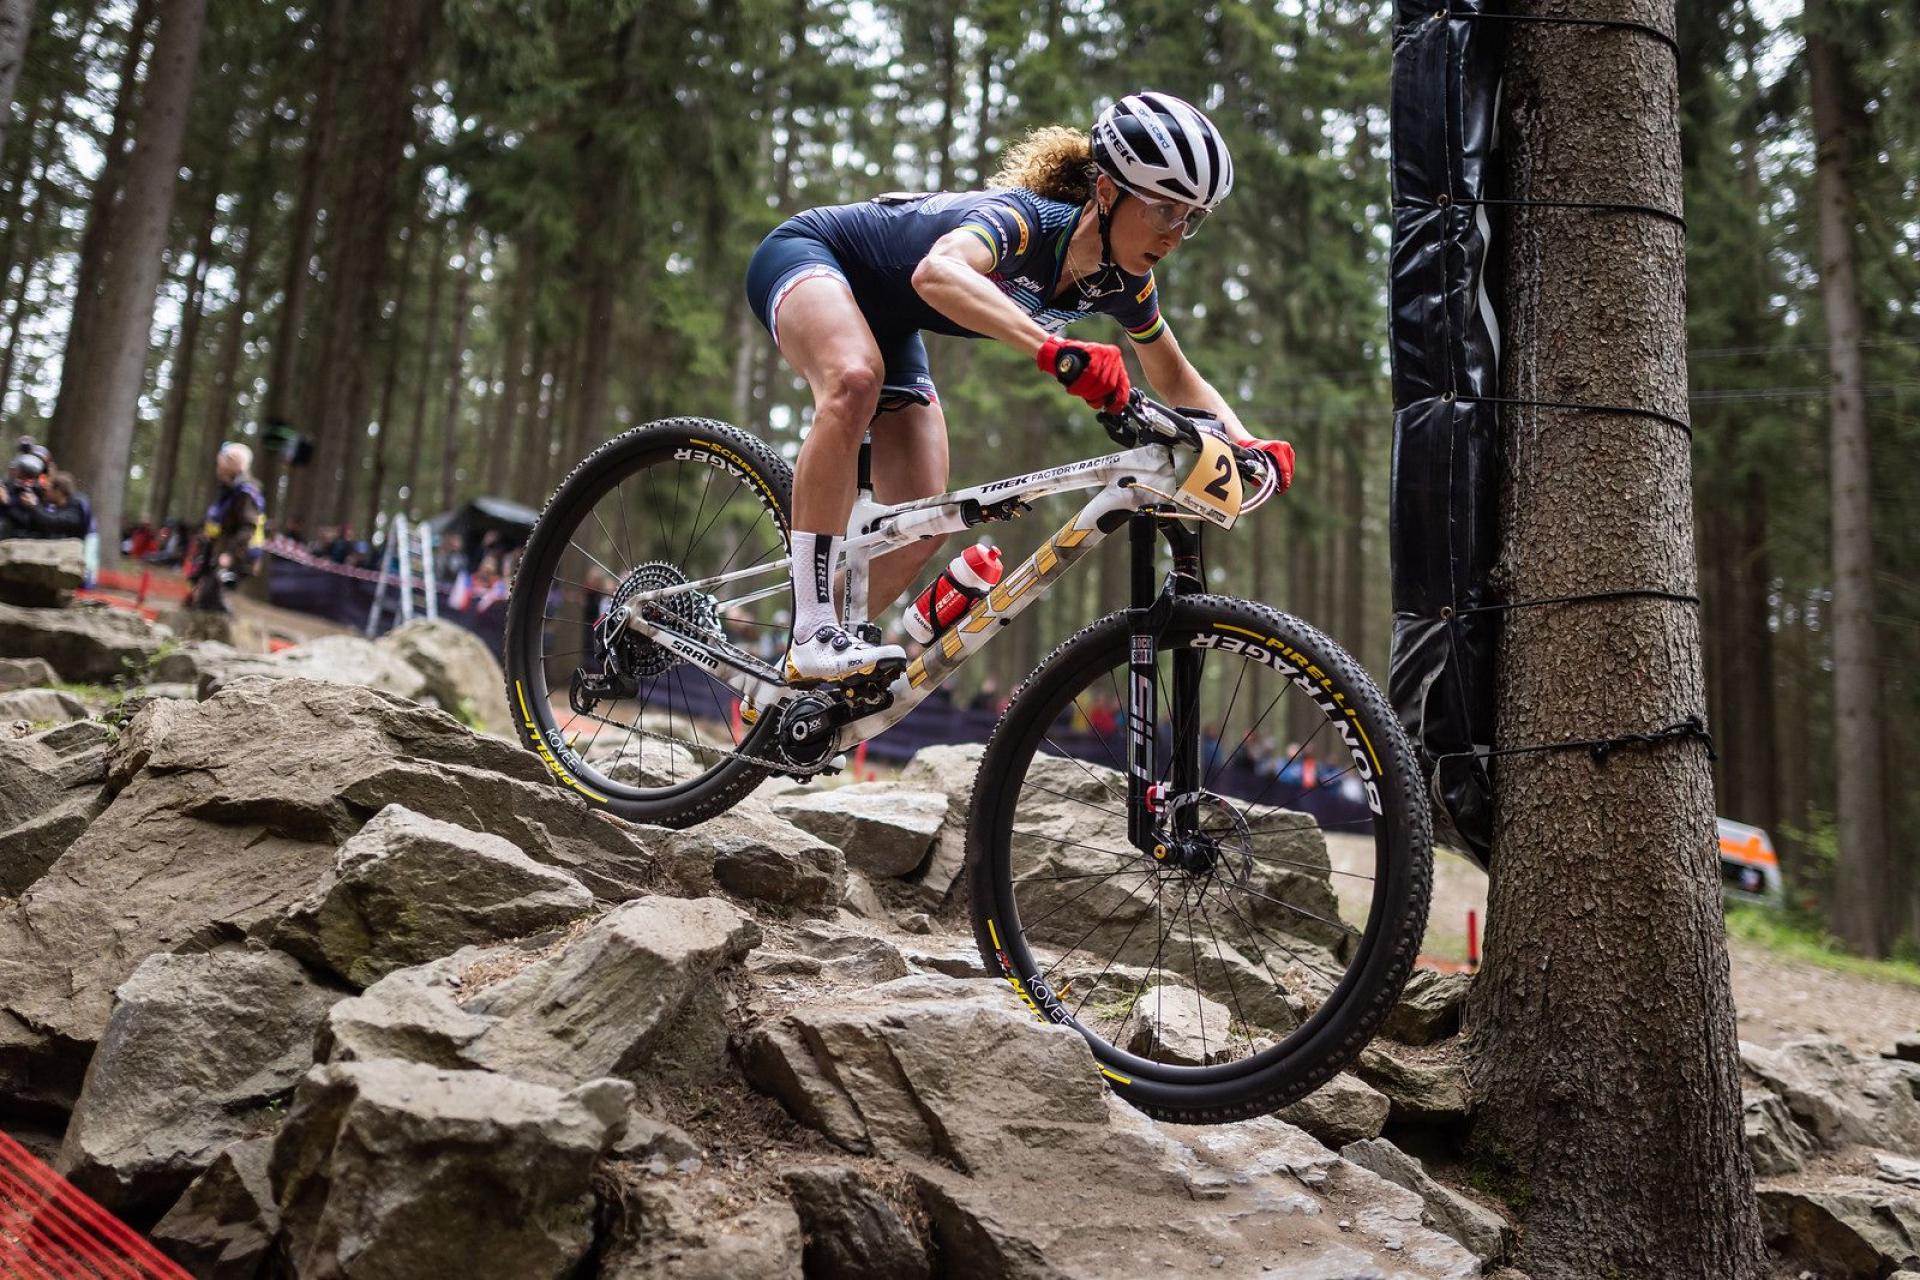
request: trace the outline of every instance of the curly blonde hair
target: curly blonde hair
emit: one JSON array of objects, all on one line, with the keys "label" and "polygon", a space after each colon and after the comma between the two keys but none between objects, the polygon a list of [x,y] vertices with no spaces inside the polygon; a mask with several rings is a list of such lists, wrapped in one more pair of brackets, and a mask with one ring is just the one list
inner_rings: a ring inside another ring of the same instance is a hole
[{"label": "curly blonde hair", "polygon": [[990,188],[1026,188],[1046,198],[1080,205],[1092,198],[1096,171],[1089,136],[1077,129],[1056,125],[1034,129],[1005,153],[998,171],[989,181]]}]

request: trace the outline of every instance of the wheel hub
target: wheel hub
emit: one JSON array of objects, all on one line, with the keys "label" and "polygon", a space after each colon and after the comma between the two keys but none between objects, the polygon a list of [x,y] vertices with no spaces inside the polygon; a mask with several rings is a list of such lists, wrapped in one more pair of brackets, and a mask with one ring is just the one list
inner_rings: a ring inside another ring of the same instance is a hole
[{"label": "wheel hub", "polygon": [[1249,881],[1253,868],[1253,838],[1244,814],[1226,797],[1201,790],[1174,797],[1167,807],[1163,843],[1165,856],[1158,859],[1162,866],[1202,879],[1219,873],[1242,885]]}]

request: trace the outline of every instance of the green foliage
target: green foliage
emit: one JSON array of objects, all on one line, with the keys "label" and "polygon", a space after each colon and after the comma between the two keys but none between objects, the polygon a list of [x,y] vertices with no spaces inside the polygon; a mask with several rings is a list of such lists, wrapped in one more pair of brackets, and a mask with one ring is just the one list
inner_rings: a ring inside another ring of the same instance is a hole
[{"label": "green foliage", "polygon": [[1779,956],[1882,981],[1920,987],[1920,963],[1910,951],[1903,957],[1889,960],[1868,959],[1848,952],[1822,928],[1790,914],[1755,905],[1729,904],[1727,911],[1728,936],[1758,945]]}]

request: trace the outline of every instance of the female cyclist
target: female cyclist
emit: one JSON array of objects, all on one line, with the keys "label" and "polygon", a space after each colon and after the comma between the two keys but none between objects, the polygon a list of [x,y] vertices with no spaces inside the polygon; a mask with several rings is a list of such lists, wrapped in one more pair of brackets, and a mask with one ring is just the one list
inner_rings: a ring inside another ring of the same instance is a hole
[{"label": "female cyclist", "polygon": [[[1011,152],[985,192],[883,195],[865,203],[805,210],[775,229],[758,248],[747,270],[747,298],[783,356],[814,392],[815,413],[795,469],[792,548],[793,626],[785,673],[790,682],[836,681],[870,673],[905,652],[876,634],[848,635],[833,597],[837,552],[852,509],[859,447],[871,424],[875,499],[892,505],[945,491],[948,473],[947,431],[919,331],[998,339],[1033,358],[1051,376],[1062,349],[1083,351],[1087,367],[1067,389],[1098,409],[1118,408],[1132,392],[1118,346],[1064,340],[1056,334],[1074,319],[1099,311],[1120,321],[1158,397],[1215,413],[1235,442],[1256,443],[1218,392],[1188,363],[1160,311],[1153,271],[1230,193],[1234,170],[1224,142],[1210,121],[1190,104],[1164,93],[1125,96],[1100,114],[1090,136],[1060,126],[1037,130]],[[943,540],[932,537],[873,560],[868,599],[876,615],[909,585]],[[1283,488],[1292,479],[1292,449],[1283,441],[1261,443],[1274,457]]]}]

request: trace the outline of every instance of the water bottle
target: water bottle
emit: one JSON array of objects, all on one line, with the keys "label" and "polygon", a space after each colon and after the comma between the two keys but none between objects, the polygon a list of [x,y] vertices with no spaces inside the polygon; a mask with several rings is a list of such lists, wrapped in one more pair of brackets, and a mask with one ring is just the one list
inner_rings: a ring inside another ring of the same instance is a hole
[{"label": "water bottle", "polygon": [[903,617],[903,626],[908,635],[921,644],[931,644],[995,586],[1002,576],[1001,554],[998,548],[983,542],[967,549],[953,559],[941,573],[913,602]]}]

